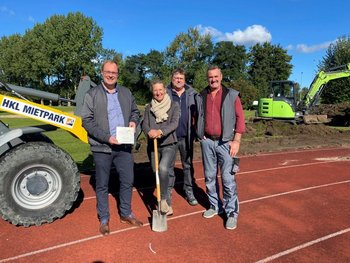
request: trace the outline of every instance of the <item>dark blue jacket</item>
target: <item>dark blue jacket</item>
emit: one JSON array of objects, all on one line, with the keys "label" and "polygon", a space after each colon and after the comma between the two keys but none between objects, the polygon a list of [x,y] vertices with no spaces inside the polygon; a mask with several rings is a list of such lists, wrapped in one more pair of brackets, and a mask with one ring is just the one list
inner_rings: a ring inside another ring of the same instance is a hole
[{"label": "dark blue jacket", "polygon": [[[187,109],[188,114],[187,119],[188,124],[187,127],[187,135],[188,145],[191,145],[196,135],[195,126],[195,120],[197,113],[196,99],[195,98],[198,94],[199,93],[190,86],[191,85],[185,84],[185,93]],[[167,88],[167,92],[171,99],[172,100],[173,100],[172,93],[172,88],[171,83]]]}]

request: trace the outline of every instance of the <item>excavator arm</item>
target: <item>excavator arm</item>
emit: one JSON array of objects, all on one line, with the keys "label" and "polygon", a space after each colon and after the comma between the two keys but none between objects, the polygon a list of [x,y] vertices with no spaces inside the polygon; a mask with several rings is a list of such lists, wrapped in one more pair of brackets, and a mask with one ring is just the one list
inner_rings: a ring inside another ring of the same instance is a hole
[{"label": "excavator arm", "polygon": [[349,64],[338,67],[333,69],[329,71],[320,71],[315,77],[312,83],[308,92],[305,96],[303,102],[303,111],[307,111],[308,110],[313,106],[317,99],[320,95],[322,93],[323,89],[328,82],[332,80],[348,77],[350,76],[350,62]]}]

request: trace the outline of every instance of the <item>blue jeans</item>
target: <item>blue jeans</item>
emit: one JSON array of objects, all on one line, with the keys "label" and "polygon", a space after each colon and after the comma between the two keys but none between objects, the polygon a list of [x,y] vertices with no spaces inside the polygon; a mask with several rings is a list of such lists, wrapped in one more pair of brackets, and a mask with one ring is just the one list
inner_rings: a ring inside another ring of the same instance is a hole
[{"label": "blue jeans", "polygon": [[[161,199],[167,199],[167,194],[169,182],[169,176],[174,160],[176,156],[176,144],[172,144],[170,145],[162,146],[158,146],[158,156],[159,160],[158,171],[160,181]],[[148,153],[152,166],[154,173],[155,171],[155,163],[154,152],[153,147],[148,147]]]},{"label": "blue jeans", "polygon": [[93,156],[96,169],[96,188],[97,210],[100,221],[106,222],[110,218],[108,196],[108,187],[112,163],[114,165],[119,176],[120,187],[119,192],[120,210],[120,214],[123,218],[132,215],[131,206],[132,193],[134,178],[134,162],[131,150],[131,146],[127,145],[121,145],[119,146],[114,146],[112,153],[93,152]]},{"label": "blue jeans", "polygon": [[[238,217],[239,211],[239,202],[237,192],[237,188],[235,176],[230,173],[232,166],[232,158],[229,153],[229,143],[218,140],[213,141],[213,140],[207,138],[200,141],[202,154],[207,195],[211,206],[217,211],[223,208],[228,216],[233,212],[235,217]],[[218,163],[220,168],[223,193],[223,200],[221,201],[219,194],[218,171]]]},{"label": "blue jeans", "polygon": [[[184,180],[183,189],[186,195],[190,194],[193,195],[194,176],[193,163],[192,165],[193,155],[193,141],[190,146],[189,144],[188,146],[187,138],[183,138],[178,140],[175,151],[179,150],[182,165]],[[172,169],[171,168],[169,176],[168,196],[168,200],[169,206],[171,203],[171,194],[172,190],[174,187],[176,178],[175,177],[174,169],[175,163],[175,157]]]}]

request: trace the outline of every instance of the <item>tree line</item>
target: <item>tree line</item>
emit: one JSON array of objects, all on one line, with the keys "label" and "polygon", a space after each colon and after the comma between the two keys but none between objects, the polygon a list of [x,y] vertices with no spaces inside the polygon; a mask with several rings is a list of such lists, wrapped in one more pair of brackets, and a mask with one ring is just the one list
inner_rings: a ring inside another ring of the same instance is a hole
[{"label": "tree line", "polygon": [[[116,60],[120,66],[119,83],[132,89],[138,103],[143,104],[150,100],[149,85],[153,78],[161,79],[169,84],[172,70],[176,68],[183,68],[186,72],[186,81],[197,90],[201,90],[207,85],[206,76],[206,68],[212,64],[218,65],[222,70],[224,84],[241,92],[244,108],[248,108],[252,105],[252,101],[269,94],[269,81],[274,80],[287,80],[292,72],[291,56],[287,54],[287,50],[278,45],[274,45],[270,43],[259,43],[247,48],[242,45],[236,45],[228,41],[222,41],[214,43],[210,35],[203,35],[195,28],[189,28],[187,32],[180,32],[163,51],[151,50],[146,54],[141,53],[124,57],[113,49],[107,49],[102,46],[103,30],[91,17],[87,17],[78,12],[65,15],[53,15],[41,24],[37,24],[22,35],[18,34],[3,36],[0,40],[0,71],[4,80],[9,83],[57,93],[69,99],[73,98],[81,76],[88,75],[96,82],[100,82],[100,65],[106,59]],[[343,37],[330,46],[324,58],[320,63],[319,69],[325,69],[350,62],[350,38]],[[340,102],[346,100],[350,100],[350,89],[349,80],[339,80],[343,83],[332,83],[331,89],[324,90],[323,100],[328,103]],[[339,85],[347,87],[343,93],[343,88],[335,94],[331,91],[339,89]]]}]

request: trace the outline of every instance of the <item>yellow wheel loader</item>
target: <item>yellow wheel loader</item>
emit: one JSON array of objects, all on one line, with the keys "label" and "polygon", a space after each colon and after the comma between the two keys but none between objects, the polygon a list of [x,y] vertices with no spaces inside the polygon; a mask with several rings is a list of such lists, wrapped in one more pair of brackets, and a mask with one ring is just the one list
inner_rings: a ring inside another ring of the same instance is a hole
[{"label": "yellow wheel loader", "polygon": [[56,146],[43,132],[51,131],[60,128],[69,132],[78,139],[87,143],[87,134],[82,126],[82,122],[79,116],[85,93],[96,84],[91,81],[89,77],[83,77],[80,82],[75,102],[76,106],[75,114],[71,114],[27,100],[24,96],[36,97],[54,101],[67,101],[55,94],[28,88],[16,86],[0,82],[0,87],[7,92],[0,94],[0,111],[11,113],[42,121],[43,125],[24,127],[13,129],[0,120],[0,216],[15,225],[22,225],[26,227],[33,225],[39,226],[44,223],[49,223],[58,218],[62,217],[72,206],[78,195],[80,188],[80,174],[76,164],[68,153]]}]

